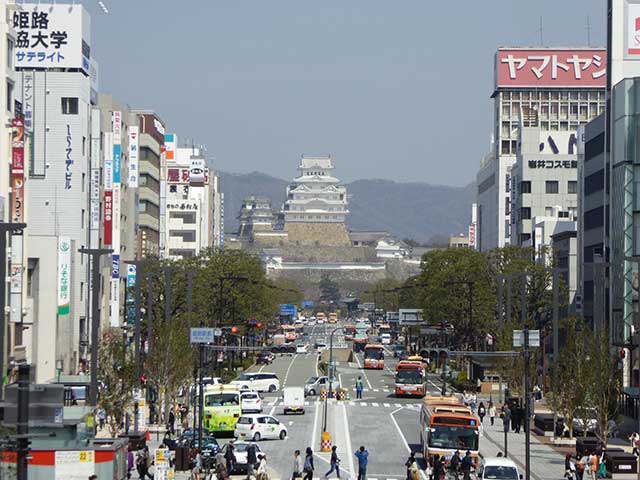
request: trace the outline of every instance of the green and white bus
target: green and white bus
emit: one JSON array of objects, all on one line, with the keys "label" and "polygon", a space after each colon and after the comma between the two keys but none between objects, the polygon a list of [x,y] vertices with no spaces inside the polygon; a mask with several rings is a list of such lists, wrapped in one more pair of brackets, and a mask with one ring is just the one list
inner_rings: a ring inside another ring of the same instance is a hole
[{"label": "green and white bus", "polygon": [[241,414],[241,401],[240,392],[234,385],[210,385],[204,390],[203,427],[214,433],[234,432],[236,424]]}]

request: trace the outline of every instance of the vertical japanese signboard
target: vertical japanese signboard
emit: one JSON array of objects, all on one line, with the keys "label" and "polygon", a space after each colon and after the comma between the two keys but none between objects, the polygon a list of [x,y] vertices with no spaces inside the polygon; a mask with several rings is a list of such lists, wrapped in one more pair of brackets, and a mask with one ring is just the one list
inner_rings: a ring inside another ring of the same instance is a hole
[{"label": "vertical japanese signboard", "polygon": [[58,315],[68,315],[70,311],[71,265],[71,241],[70,237],[58,237],[58,270],[57,293],[57,309]]},{"label": "vertical japanese signboard", "polygon": [[31,133],[33,130],[33,110],[34,102],[33,104],[34,92],[34,73],[29,71],[23,71],[23,97],[22,97],[24,121],[24,126],[27,132]]},{"label": "vertical japanese signboard", "polygon": [[189,177],[189,184],[192,186],[204,186],[205,182],[205,160],[204,158],[192,156],[190,160]]},{"label": "vertical japanese signboard", "polygon": [[19,10],[14,10],[12,18],[12,26],[16,30],[15,67],[32,68],[74,68],[81,69],[88,73],[90,69],[90,18],[85,9],[80,5],[24,3]]},{"label": "vertical japanese signboard", "polygon": [[11,221],[19,223],[24,222],[24,124],[23,120],[19,118],[12,119],[12,148],[11,171],[11,190],[12,194],[11,211]]},{"label": "vertical japanese signboard", "polygon": [[121,111],[114,111],[112,114],[113,136],[113,183],[121,183]]},{"label": "vertical japanese signboard", "polygon": [[113,162],[112,158],[113,154],[113,144],[112,140],[113,136],[111,132],[106,132],[104,136],[104,147],[103,145],[104,159],[103,184],[104,190],[103,213],[103,239],[104,245],[112,245],[113,223]]},{"label": "vertical japanese signboard", "polygon": [[136,312],[135,307],[135,300],[134,289],[136,282],[136,265],[127,265],[127,271],[126,284],[127,286],[125,298],[127,324],[133,325],[135,320],[135,316]]},{"label": "vertical japanese signboard", "polygon": [[139,145],[139,126],[131,126],[129,129],[129,167],[128,186],[134,188],[138,188],[139,176],[139,157],[138,153]]},{"label": "vertical japanese signboard", "polygon": [[120,233],[121,227],[120,223],[121,201],[121,140],[122,116],[120,111],[112,111],[113,170],[112,201],[112,268],[110,286],[110,324],[113,328],[120,326],[120,253],[121,242]]},{"label": "vertical japanese signboard", "polygon": [[73,138],[70,124],[66,124],[66,129],[65,162],[65,190],[70,190],[72,187],[72,167],[74,163],[73,154],[73,146],[72,148]]}]

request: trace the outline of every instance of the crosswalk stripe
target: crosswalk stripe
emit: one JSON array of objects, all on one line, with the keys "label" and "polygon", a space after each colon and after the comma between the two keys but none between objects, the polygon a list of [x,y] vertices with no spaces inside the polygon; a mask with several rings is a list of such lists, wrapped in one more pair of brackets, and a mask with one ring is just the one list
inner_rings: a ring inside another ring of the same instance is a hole
[{"label": "crosswalk stripe", "polygon": [[377,407],[380,405],[377,403],[372,403],[372,406]]},{"label": "crosswalk stripe", "polygon": [[360,405],[363,406],[367,406],[367,403],[365,402],[361,402]]},{"label": "crosswalk stripe", "polygon": [[390,406],[390,404],[386,403],[382,404],[385,406],[383,407],[389,408]]},{"label": "crosswalk stripe", "polygon": [[377,389],[373,389],[374,392],[378,392],[381,390]]},{"label": "crosswalk stripe", "polygon": [[397,403],[395,405],[396,408],[400,408],[401,406],[401,404]]}]

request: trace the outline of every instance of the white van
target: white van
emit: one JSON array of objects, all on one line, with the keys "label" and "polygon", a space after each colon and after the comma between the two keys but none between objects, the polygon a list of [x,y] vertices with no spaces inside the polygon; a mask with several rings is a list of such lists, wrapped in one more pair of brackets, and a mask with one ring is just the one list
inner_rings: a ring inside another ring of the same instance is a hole
[{"label": "white van", "polygon": [[391,335],[388,333],[384,333],[380,335],[381,343],[383,345],[390,345],[391,343]]},{"label": "white van", "polygon": [[283,395],[283,408],[284,414],[291,412],[305,414],[305,405],[304,401],[305,397],[304,387],[285,387]]},{"label": "white van", "polygon": [[522,480],[522,475],[520,474],[516,465],[512,460],[502,457],[487,457],[483,458],[477,471],[477,480]]}]

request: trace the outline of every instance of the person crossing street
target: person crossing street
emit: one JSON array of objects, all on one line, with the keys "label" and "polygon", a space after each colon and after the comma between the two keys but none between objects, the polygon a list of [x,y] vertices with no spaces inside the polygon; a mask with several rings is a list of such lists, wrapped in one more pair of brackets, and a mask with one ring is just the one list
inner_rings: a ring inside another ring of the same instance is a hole
[{"label": "person crossing street", "polygon": [[362,377],[358,376],[355,383],[356,391],[356,398],[358,399],[362,399],[363,385]]},{"label": "person crossing street", "polygon": [[330,469],[324,476],[325,480],[334,471],[336,472],[336,476],[339,480],[340,478],[340,472],[339,467],[340,459],[338,458],[336,450],[337,450],[337,446],[333,445],[332,450],[330,461]]},{"label": "person crossing street", "polygon": [[360,446],[359,450],[353,454],[358,458],[358,475],[357,480],[366,480],[366,474],[368,463],[368,459],[369,453],[364,446]]}]

